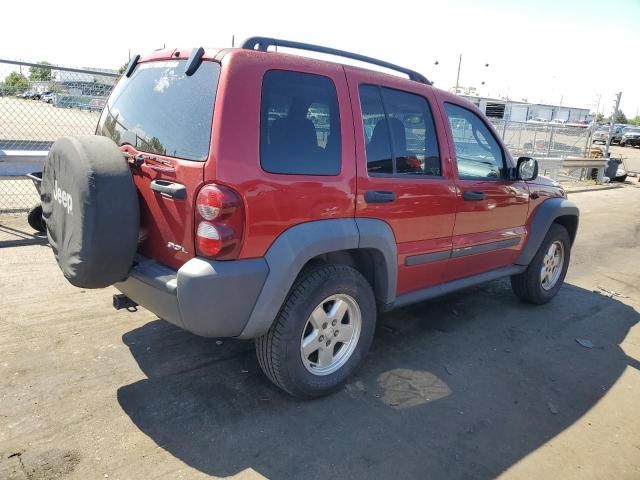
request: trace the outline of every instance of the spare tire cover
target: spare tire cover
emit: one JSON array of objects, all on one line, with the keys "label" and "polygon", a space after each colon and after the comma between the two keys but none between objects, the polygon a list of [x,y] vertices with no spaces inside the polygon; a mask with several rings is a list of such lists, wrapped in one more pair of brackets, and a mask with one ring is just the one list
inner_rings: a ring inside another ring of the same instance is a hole
[{"label": "spare tire cover", "polygon": [[58,264],[64,275],[73,285],[86,288],[102,288],[124,279],[132,265],[137,248],[139,221],[139,209],[137,193],[127,161],[114,142],[103,136],[70,136],[61,138],[52,145],[44,166],[41,193],[43,216],[46,223],[48,238]]}]

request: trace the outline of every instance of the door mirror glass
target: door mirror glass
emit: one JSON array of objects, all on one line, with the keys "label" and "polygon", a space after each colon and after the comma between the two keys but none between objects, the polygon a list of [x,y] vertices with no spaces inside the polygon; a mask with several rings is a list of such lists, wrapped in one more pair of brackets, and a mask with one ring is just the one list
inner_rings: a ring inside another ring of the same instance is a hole
[{"label": "door mirror glass", "polygon": [[519,157],[517,164],[517,173],[518,179],[528,181],[536,179],[538,175],[538,163],[535,159],[528,157]]}]

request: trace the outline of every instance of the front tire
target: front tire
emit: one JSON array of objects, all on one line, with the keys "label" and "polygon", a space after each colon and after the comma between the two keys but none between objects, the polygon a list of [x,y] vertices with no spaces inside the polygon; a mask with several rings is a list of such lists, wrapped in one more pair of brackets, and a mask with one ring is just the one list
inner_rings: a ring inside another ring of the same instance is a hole
[{"label": "front tire", "polygon": [[540,305],[549,302],[559,291],[564,281],[569,264],[571,244],[567,229],[559,224],[553,222],[538,251],[525,271],[520,274],[511,277],[511,283],[513,291],[518,298],[526,302]]},{"label": "front tire", "polygon": [[303,272],[296,281],[270,330],[263,336],[256,339],[256,352],[261,369],[273,383],[295,397],[310,398],[326,395],[340,389],[348,378],[359,366],[370,347],[374,334],[376,319],[376,306],[374,294],[367,280],[356,269],[343,265],[326,264]]}]

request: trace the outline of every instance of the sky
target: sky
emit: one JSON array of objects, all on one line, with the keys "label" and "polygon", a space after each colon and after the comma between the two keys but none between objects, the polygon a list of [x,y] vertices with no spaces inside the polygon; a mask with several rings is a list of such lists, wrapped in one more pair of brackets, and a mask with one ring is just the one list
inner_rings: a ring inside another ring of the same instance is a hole
[{"label": "sky", "polygon": [[[599,101],[599,111],[610,115],[616,93],[622,91],[621,109],[631,118],[640,113],[640,0],[520,0],[378,1],[356,2],[327,0],[301,1],[278,0],[214,2],[185,0],[175,3],[112,0],[105,2],[58,0],[54,9],[49,1],[31,0],[27,9],[17,1],[3,4],[0,26],[0,58],[50,62],[69,66],[117,68],[128,60],[129,54],[142,53],[163,47],[229,47],[234,34],[237,43],[250,36],[261,35],[319,44],[373,56],[420,71],[439,88],[448,89],[455,84],[459,58],[461,54],[460,85],[475,86],[482,95],[589,108],[594,112]],[[0,64],[0,78],[8,73],[8,66]]]}]

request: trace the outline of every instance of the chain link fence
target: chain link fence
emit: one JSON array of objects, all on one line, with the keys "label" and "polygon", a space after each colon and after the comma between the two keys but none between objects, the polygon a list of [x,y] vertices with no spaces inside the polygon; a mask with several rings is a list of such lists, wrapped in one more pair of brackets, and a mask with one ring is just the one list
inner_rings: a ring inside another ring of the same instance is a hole
[{"label": "chain link fence", "polygon": [[72,135],[93,134],[101,111],[119,75],[114,71],[99,71],[4,60],[0,59],[0,214],[25,211],[37,203],[38,196],[32,182],[23,175],[41,169],[46,153],[53,142],[61,136]]},{"label": "chain link fence", "polygon": [[560,157],[588,157],[591,146],[591,129],[587,126],[576,126],[557,124],[508,121],[492,118],[491,121],[514,157],[524,156],[553,158]]},{"label": "chain link fence", "polygon": [[[57,138],[66,135],[93,134],[101,111],[119,75],[114,71],[99,71],[4,60],[0,59],[0,213],[27,211],[39,200],[34,186],[24,175],[31,172],[41,170],[43,161],[50,146]],[[545,123],[520,122],[491,118],[492,123],[514,157],[527,156],[538,158],[587,158],[591,156],[591,128],[584,127]],[[583,175],[579,168],[568,172],[562,171],[566,175]]]},{"label": "chain link fence", "polygon": [[[521,156],[535,157],[543,164],[553,165],[551,169],[540,172],[557,180],[566,178],[577,181],[591,179],[591,175],[586,176],[584,168],[563,168],[562,159],[581,158],[591,158],[601,153],[593,151],[592,140],[592,130],[589,125],[581,126],[535,122],[510,121],[502,119],[489,118],[515,159]],[[557,158],[558,162],[546,161]]]}]

